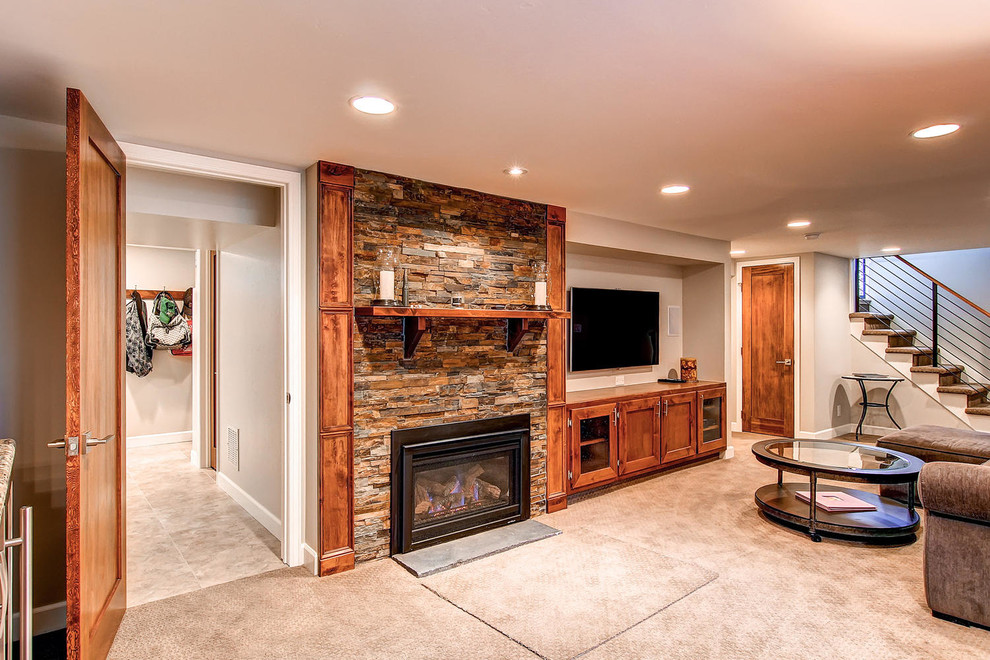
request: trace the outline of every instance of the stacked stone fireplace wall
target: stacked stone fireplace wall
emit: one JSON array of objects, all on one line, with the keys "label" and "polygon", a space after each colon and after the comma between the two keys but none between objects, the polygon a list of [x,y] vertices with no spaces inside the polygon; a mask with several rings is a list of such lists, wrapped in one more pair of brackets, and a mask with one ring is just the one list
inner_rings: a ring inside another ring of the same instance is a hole
[{"label": "stacked stone fireplace wall", "polygon": [[[505,320],[485,319],[430,319],[430,329],[410,359],[403,359],[402,319],[356,317],[353,338],[354,380],[354,507],[356,560],[361,561],[388,555],[390,536],[390,434],[392,430],[526,413],[531,415],[531,514],[536,515],[546,510],[547,370],[547,335],[544,321],[530,323],[530,332],[512,355],[506,351]],[[546,206],[372,171],[356,170],[354,193],[354,305],[369,305],[374,297],[375,261],[379,247],[392,246],[400,253],[401,266],[409,269],[409,300],[412,305],[449,307],[452,295],[462,296],[466,307],[532,303],[534,264],[546,262]]]}]

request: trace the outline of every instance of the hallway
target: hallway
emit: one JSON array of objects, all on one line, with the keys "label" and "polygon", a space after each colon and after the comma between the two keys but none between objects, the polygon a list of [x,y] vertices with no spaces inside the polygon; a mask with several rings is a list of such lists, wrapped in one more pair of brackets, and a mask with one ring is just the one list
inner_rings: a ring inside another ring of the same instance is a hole
[{"label": "hallway", "polygon": [[130,607],[281,568],[279,541],[216,485],[216,474],[211,470],[194,468],[190,463],[190,442],[127,449],[126,513],[127,517],[127,601]]}]

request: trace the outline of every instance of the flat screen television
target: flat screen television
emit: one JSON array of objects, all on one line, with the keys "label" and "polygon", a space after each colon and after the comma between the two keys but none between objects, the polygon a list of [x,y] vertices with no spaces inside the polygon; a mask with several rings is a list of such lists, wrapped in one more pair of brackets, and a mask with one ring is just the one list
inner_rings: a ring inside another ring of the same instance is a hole
[{"label": "flat screen television", "polygon": [[654,365],[659,364],[659,327],[660,299],[659,292],[585,288],[574,287],[570,291],[570,368],[572,372]]}]

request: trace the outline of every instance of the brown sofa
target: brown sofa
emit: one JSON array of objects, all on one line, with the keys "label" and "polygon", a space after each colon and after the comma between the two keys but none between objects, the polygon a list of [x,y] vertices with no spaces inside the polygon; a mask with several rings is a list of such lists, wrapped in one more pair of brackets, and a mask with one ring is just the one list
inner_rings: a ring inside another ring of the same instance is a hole
[{"label": "brown sofa", "polygon": [[[925,425],[906,428],[885,436],[878,441],[878,446],[910,454],[926,461],[919,478],[919,495],[927,513],[925,528],[924,576],[927,602],[936,616],[990,627],[990,434],[967,430]],[[880,491],[885,496],[903,498],[907,491],[897,486],[885,486]]]},{"label": "brown sofa", "polygon": [[921,498],[927,511],[925,526],[924,578],[927,602],[935,615],[990,627],[990,461],[982,465],[942,462],[927,463],[922,469],[919,481]]},{"label": "brown sofa", "polygon": [[[915,456],[926,462],[947,462],[977,464],[983,464],[990,459],[990,433],[928,425],[918,425],[899,430],[882,437],[877,443],[877,447],[891,449]],[[880,488],[880,495],[904,501],[907,497],[907,487],[902,485],[887,485]]]}]

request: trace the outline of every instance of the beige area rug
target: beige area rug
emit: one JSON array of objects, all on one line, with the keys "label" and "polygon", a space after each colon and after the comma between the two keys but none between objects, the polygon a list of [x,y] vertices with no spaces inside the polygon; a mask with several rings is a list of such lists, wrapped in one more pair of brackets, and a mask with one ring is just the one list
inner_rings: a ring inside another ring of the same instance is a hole
[{"label": "beige area rug", "polygon": [[661,555],[647,549],[587,530],[578,533],[565,534],[520,547],[422,580],[427,588],[541,656],[555,660],[572,658],[597,647],[694,592],[716,578],[716,573],[696,565]]},{"label": "beige area rug", "polygon": [[218,659],[415,658],[534,658],[532,653],[423,588],[416,579],[392,561],[377,561],[340,575],[319,579],[301,568],[287,568],[150,603],[127,610],[109,657],[115,659]]}]

